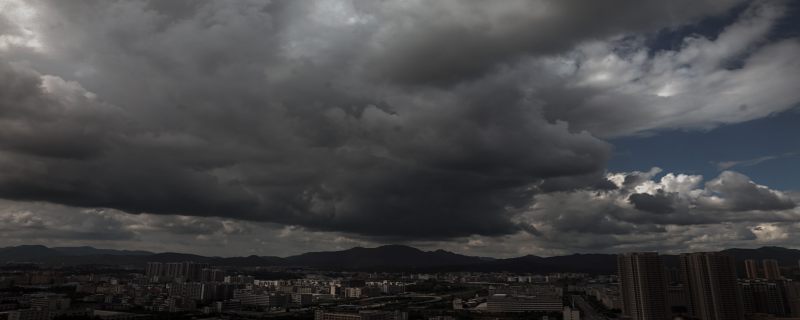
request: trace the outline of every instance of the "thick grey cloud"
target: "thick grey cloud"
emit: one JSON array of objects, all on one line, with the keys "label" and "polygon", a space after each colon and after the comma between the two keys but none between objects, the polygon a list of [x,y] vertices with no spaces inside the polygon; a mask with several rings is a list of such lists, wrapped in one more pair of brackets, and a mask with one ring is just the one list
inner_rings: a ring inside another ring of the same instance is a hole
[{"label": "thick grey cloud", "polygon": [[654,213],[671,213],[675,211],[672,205],[674,198],[674,194],[668,194],[659,189],[654,195],[646,193],[639,193],[631,194],[628,199],[634,206],[638,210],[646,211]]},{"label": "thick grey cloud", "polygon": [[581,190],[536,195],[536,203],[517,219],[531,223],[538,233],[526,241],[534,241],[545,247],[553,249],[559,248],[565,252],[578,250],[597,251],[650,250],[672,250],[679,251],[723,248],[727,246],[774,243],[788,239],[782,234],[800,218],[800,211],[796,206],[798,199],[796,195],[775,190],[757,184],[742,174],[730,171],[722,172],[719,176],[704,183],[702,176],[668,173],[656,178],[661,169],[655,168],[647,172],[612,173],[607,176],[619,188],[603,191]]},{"label": "thick grey cloud", "polygon": [[55,244],[61,241],[84,241],[88,240],[97,241],[125,241],[135,238],[135,234],[126,228],[126,223],[115,218],[102,210],[91,210],[66,208],[44,203],[27,203],[11,202],[3,200],[0,204],[0,233],[4,243],[23,242],[54,241]]},{"label": "thick grey cloud", "polygon": [[[309,232],[298,234],[281,226],[217,218],[173,215],[131,214],[112,209],[86,209],[41,202],[25,202],[0,200],[0,239],[4,246],[23,244],[41,244],[51,246],[75,246],[90,245],[101,248],[139,249],[160,252],[169,251],[228,256],[256,254],[261,255],[284,255],[295,254],[311,248],[330,250],[342,246],[362,244],[356,240],[333,234],[317,234]],[[312,240],[316,238],[322,242],[315,245]]]},{"label": "thick grey cloud", "polygon": [[[224,220],[268,222],[302,229],[298,233],[343,233],[372,239],[429,241],[524,234],[548,238],[555,229],[567,234],[593,234],[596,238],[580,238],[585,245],[614,246],[616,237],[664,233],[668,226],[744,220],[726,213],[715,219],[704,214],[713,210],[743,211],[782,211],[794,203],[774,192],[725,175],[692,198],[665,182],[662,190],[675,198],[636,188],[648,183],[658,172],[627,174],[624,183],[610,183],[604,171],[612,146],[599,138],[678,128],[706,128],[765,116],[800,101],[786,79],[796,77],[794,55],[800,47],[795,40],[764,44],[762,38],[782,12],[780,5],[756,2],[715,40],[689,36],[683,48],[649,55],[639,34],[692,23],[706,16],[723,14],[743,1],[616,1],[588,5],[581,1],[434,1],[72,1],[3,1],[0,27],[0,197],[22,201],[44,201],[85,208],[110,208],[126,212],[210,219],[175,225],[172,234],[214,234]],[[742,68],[729,70],[722,66],[733,55],[743,58]],[[719,92],[734,92],[726,101],[705,100]],[[720,119],[745,103],[745,112]],[[605,193],[607,201],[583,203]],[[593,214],[577,204],[597,206]],[[708,211],[686,211],[693,204]],[[772,223],[781,214],[768,212]]]},{"label": "thick grey cloud", "polygon": [[779,210],[787,210],[796,207],[796,203],[785,194],[772,190],[765,186],[759,185],[750,180],[747,176],[731,171],[723,171],[719,177],[707,183],[705,188],[709,191],[710,195],[701,201],[704,206],[734,211],[762,210],[766,211]]},{"label": "thick grey cloud", "polygon": [[[310,115],[331,131],[327,137],[290,137],[295,141],[254,141],[241,146],[217,145],[226,141],[209,142],[185,133],[151,133],[129,122],[127,111],[93,121],[75,121],[106,125],[98,137],[71,137],[69,131],[59,134],[70,142],[82,144],[94,152],[73,154],[42,154],[37,150],[51,151],[49,135],[38,130],[25,144],[25,149],[7,148],[2,160],[8,169],[1,178],[0,190],[7,197],[25,200],[48,200],[72,205],[112,207],[132,212],[231,216],[246,219],[270,221],[365,234],[412,237],[447,237],[474,234],[505,234],[518,229],[510,220],[513,208],[528,204],[537,184],[554,177],[600,173],[609,146],[587,134],[570,134],[564,124],[548,124],[539,117],[535,107],[525,103],[517,90],[505,88],[508,78],[483,82],[480,88],[469,86],[456,93],[430,92],[425,102],[437,106],[430,109],[404,97],[387,105],[398,104],[397,111],[390,113],[371,105],[354,115],[337,108],[322,111],[324,115]],[[85,107],[88,114],[99,117],[105,109],[118,110],[95,100],[87,93],[68,100],[56,95],[65,91],[76,97],[83,90],[59,79],[49,85],[29,73],[27,89],[4,95],[17,99],[6,104],[10,107],[34,100],[41,117],[14,117],[13,110],[3,120],[18,126],[43,126],[55,121],[86,135],[86,126],[69,126],[69,118],[54,120],[63,109],[75,109],[68,116],[80,117]],[[314,126],[298,124],[285,128],[303,136]],[[291,118],[265,119],[264,124],[292,125]],[[454,219],[463,222],[457,229],[449,225]],[[11,86],[3,90],[10,93],[15,87]],[[491,96],[504,91],[500,98]]]},{"label": "thick grey cloud", "polygon": [[[607,176],[618,188],[598,191],[584,190],[565,191],[536,195],[536,202],[514,219],[522,231],[500,236],[474,235],[441,240],[410,238],[392,240],[423,248],[452,250],[469,254],[507,257],[528,254],[551,255],[575,252],[612,252],[636,250],[653,250],[675,252],[769,245],[799,245],[791,235],[799,229],[800,209],[769,210],[770,205],[747,211],[732,211],[723,206],[709,206],[711,199],[716,203],[726,203],[737,196],[729,192],[722,196],[711,190],[722,184],[733,186],[755,183],[737,173],[725,173],[704,183],[701,176],[668,173],[657,179],[658,168],[645,172],[614,173]],[[74,244],[90,244],[102,247],[132,248],[159,251],[167,250],[225,255],[248,254],[287,255],[310,251],[343,249],[355,246],[374,246],[382,242],[381,238],[359,236],[349,233],[316,231],[305,228],[224,218],[147,214],[132,215],[117,210],[82,209],[44,203],[0,201],[0,239],[5,243],[39,243],[55,245]],[[657,196],[670,193],[674,212],[658,213],[639,209],[629,201],[633,194]],[[797,193],[785,193],[766,188],[776,197],[797,202],[800,198]],[[741,179],[729,179],[730,175]]]},{"label": "thick grey cloud", "polygon": [[[234,217],[376,236],[418,238],[509,234],[521,228],[511,219],[549,179],[602,181],[603,166],[610,153],[610,145],[585,133],[569,133],[566,123],[549,123],[542,118],[539,105],[519,86],[521,74],[499,74],[446,89],[420,88],[410,92],[390,85],[376,85],[358,75],[358,66],[348,67],[362,58],[348,44],[359,39],[345,32],[362,30],[346,21],[306,21],[312,19],[347,18],[343,2],[269,5],[259,1],[180,3],[165,7],[146,2],[43,2],[35,2],[38,22],[62,26],[33,32],[41,47],[32,47],[34,64],[22,62],[17,51],[8,50],[3,68],[2,105],[7,140],[1,158],[5,169],[0,179],[0,196],[22,200],[42,200],[83,207],[109,207],[131,212]],[[326,28],[336,30],[324,39],[307,39]],[[94,48],[88,58],[84,48]]]}]

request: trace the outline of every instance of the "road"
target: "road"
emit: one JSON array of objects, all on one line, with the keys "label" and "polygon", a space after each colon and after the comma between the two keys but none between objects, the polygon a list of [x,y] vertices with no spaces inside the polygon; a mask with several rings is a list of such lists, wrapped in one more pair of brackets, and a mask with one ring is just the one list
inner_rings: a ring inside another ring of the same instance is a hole
[{"label": "road", "polygon": [[576,307],[581,310],[581,316],[580,314],[581,319],[590,320],[606,320],[609,319],[600,314],[587,302],[579,295],[571,295],[572,298]]}]

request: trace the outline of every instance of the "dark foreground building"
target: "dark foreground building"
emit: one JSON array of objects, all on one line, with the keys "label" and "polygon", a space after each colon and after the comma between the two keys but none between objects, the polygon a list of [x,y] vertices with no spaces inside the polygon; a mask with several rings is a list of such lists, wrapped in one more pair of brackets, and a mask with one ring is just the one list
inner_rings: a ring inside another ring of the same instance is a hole
[{"label": "dark foreground building", "polygon": [[667,302],[667,284],[663,260],[656,252],[646,252],[644,253],[627,253],[618,255],[618,273],[622,303],[623,316],[635,320],[663,320],[670,319]]},{"label": "dark foreground building", "polygon": [[689,312],[695,318],[707,320],[742,320],[744,316],[742,301],[738,291],[737,276],[734,257],[726,254],[715,252],[681,254],[680,259],[682,279],[688,290],[690,305]]}]

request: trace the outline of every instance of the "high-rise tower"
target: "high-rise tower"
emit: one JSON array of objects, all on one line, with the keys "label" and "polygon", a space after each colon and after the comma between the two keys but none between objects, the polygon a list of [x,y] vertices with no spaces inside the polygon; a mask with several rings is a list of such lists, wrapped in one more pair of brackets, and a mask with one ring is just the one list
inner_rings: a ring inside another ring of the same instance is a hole
[{"label": "high-rise tower", "polygon": [[744,261],[745,265],[746,277],[749,279],[757,279],[759,278],[758,267],[757,261],[752,259],[748,259]]},{"label": "high-rise tower", "polygon": [[651,252],[644,253],[627,253],[618,255],[618,271],[623,314],[633,320],[661,320],[670,319],[666,297],[667,288],[665,270],[662,259],[657,253]]},{"label": "high-rise tower", "polygon": [[743,310],[741,297],[739,296],[734,258],[726,254],[715,252],[681,254],[680,258],[682,277],[682,281],[687,286],[690,302],[690,314],[696,318],[706,320],[743,320]]},{"label": "high-rise tower", "polygon": [[782,278],[779,266],[777,260],[771,259],[765,259],[763,261],[764,275],[766,279],[771,280],[778,280]]}]

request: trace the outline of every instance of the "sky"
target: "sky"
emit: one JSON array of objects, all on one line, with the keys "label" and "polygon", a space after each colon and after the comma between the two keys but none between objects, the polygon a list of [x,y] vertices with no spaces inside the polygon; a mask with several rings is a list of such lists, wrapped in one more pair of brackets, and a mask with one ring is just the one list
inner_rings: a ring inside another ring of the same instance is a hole
[{"label": "sky", "polygon": [[492,257],[653,250],[671,253],[773,245],[800,248],[800,171],[800,5],[792,1],[696,0],[617,0],[588,2],[577,0],[440,1],[134,0],[0,0],[0,245],[38,244],[185,252],[219,256],[282,255],[394,243]]}]

